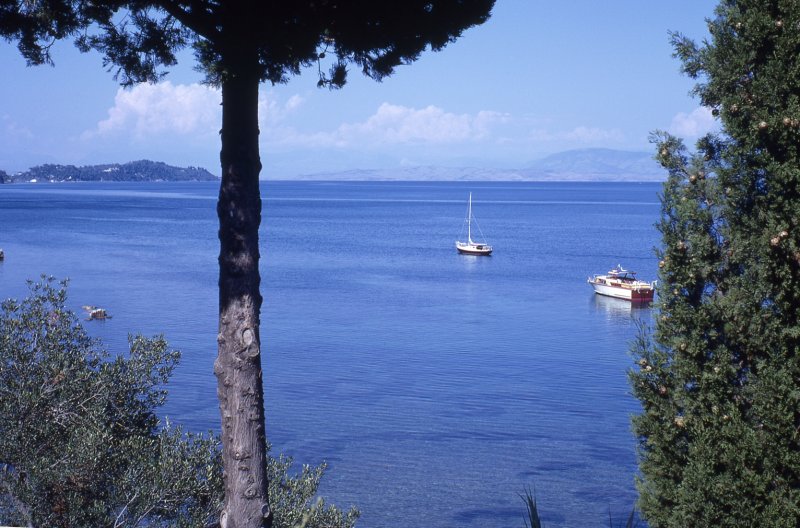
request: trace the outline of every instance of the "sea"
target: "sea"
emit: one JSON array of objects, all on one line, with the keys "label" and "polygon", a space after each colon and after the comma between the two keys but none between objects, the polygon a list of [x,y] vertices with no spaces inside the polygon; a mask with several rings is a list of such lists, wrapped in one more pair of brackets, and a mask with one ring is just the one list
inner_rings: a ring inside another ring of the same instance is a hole
[{"label": "sea", "polygon": [[[526,489],[535,495],[543,522],[549,527],[622,527],[635,504],[636,446],[629,418],[641,410],[628,385],[631,340],[651,322],[653,309],[595,295],[586,278],[621,264],[647,280],[656,279],[660,183],[452,182],[317,182],[263,181],[263,219],[260,233],[263,306],[261,328],[268,442],[274,454],[290,454],[298,464],[329,464],[320,491],[328,503],[361,509],[360,528],[524,527]],[[103,306],[112,318],[81,323],[114,354],[125,354],[128,334],[162,335],[183,354],[160,416],[193,431],[219,431],[220,423],[212,365],[216,356],[218,251],[216,205],[218,183],[77,183],[0,185],[0,246],[6,254],[0,265],[0,299],[26,297],[26,280],[46,275],[69,280],[69,306],[84,318],[83,305]],[[495,250],[490,257],[459,255],[453,245],[463,232],[470,191],[478,229]]]}]

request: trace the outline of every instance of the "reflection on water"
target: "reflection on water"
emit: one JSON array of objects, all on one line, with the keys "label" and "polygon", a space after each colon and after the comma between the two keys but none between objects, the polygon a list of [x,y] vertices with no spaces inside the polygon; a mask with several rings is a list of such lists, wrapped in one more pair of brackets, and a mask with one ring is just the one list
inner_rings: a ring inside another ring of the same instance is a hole
[{"label": "reflection on water", "polygon": [[634,302],[602,295],[594,294],[590,302],[593,310],[599,313],[604,313],[609,320],[613,320],[623,318],[627,320],[632,316],[639,318],[648,316],[653,303],[647,302]]}]

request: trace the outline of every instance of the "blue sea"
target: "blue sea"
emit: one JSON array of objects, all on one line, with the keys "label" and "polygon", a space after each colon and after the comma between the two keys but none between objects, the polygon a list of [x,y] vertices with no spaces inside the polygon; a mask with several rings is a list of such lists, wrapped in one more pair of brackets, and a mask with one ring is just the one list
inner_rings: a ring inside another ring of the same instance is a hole
[{"label": "blue sea", "polygon": [[[616,183],[328,182],[268,182],[262,182],[262,330],[268,439],[274,451],[293,455],[298,463],[329,463],[321,494],[339,506],[357,505],[363,512],[359,527],[521,527],[525,508],[519,494],[534,489],[544,523],[550,527],[605,527],[623,524],[635,502],[636,452],[629,419],[640,407],[628,388],[626,372],[633,365],[629,350],[639,320],[650,321],[652,310],[594,295],[585,278],[621,264],[648,280],[655,279],[659,184]],[[216,355],[218,239],[215,206],[218,188],[214,183],[72,183],[0,185],[0,245],[7,257],[0,265],[0,298],[26,296],[26,280],[44,274],[70,279],[70,306],[99,305],[114,318],[84,323],[113,353],[125,353],[128,333],[162,334],[183,353],[163,415],[193,431],[219,430],[213,361]],[[469,191],[481,231],[495,249],[492,257],[460,256],[453,247],[464,223]]]}]

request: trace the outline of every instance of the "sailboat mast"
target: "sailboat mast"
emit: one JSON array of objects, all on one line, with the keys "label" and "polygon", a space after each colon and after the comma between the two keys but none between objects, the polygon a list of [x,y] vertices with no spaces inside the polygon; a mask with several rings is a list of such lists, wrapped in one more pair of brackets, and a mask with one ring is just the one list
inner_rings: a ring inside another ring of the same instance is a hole
[{"label": "sailboat mast", "polygon": [[472,200],[471,195],[471,191],[469,194],[468,216],[468,240],[469,244],[473,244],[471,237],[471,220],[472,216],[471,211],[471,204]]}]

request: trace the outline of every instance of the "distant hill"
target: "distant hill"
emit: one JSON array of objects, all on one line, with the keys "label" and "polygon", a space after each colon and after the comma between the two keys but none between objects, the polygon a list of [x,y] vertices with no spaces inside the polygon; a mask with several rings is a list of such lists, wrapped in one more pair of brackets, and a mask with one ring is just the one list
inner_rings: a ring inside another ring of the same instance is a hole
[{"label": "distant hill", "polygon": [[110,182],[181,181],[218,181],[218,178],[203,168],[189,166],[185,168],[171,166],[164,163],[145,160],[141,160],[122,164],[109,164],[77,167],[72,165],[63,165],[47,164],[34,167],[27,171],[9,175],[0,170],[0,183],[40,182],[106,181]]},{"label": "distant hill", "polygon": [[415,166],[389,169],[357,169],[345,171],[330,172],[301,175],[292,179],[309,180],[348,181],[500,181],[516,180],[523,181],[528,179],[522,172],[514,170],[493,169],[470,167]]},{"label": "distant hill", "polygon": [[[352,181],[638,181],[665,181],[666,173],[653,158],[652,152],[637,152],[595,148],[560,152],[529,163],[514,169],[502,169],[475,167],[416,166],[387,169],[358,169],[307,174],[292,177],[299,180]],[[122,164],[110,164],[78,167],[70,165],[40,165],[22,173],[8,174],[0,170],[0,183],[38,182],[100,181],[218,181],[217,177],[204,169],[196,167],[183,168],[170,166],[161,162],[143,160]]]},{"label": "distant hill", "polygon": [[554,154],[533,162],[526,167],[525,172],[532,173],[542,179],[615,181],[664,181],[666,174],[665,170],[654,160],[653,152],[636,152],[597,148],[589,149],[572,150]]},{"label": "distant hill", "polygon": [[632,152],[597,148],[565,151],[537,160],[517,169],[498,169],[467,167],[418,166],[389,169],[362,169],[301,175],[296,179],[309,180],[350,181],[366,181],[370,180],[389,181],[599,181],[664,181],[667,174],[654,159],[652,152]]}]

